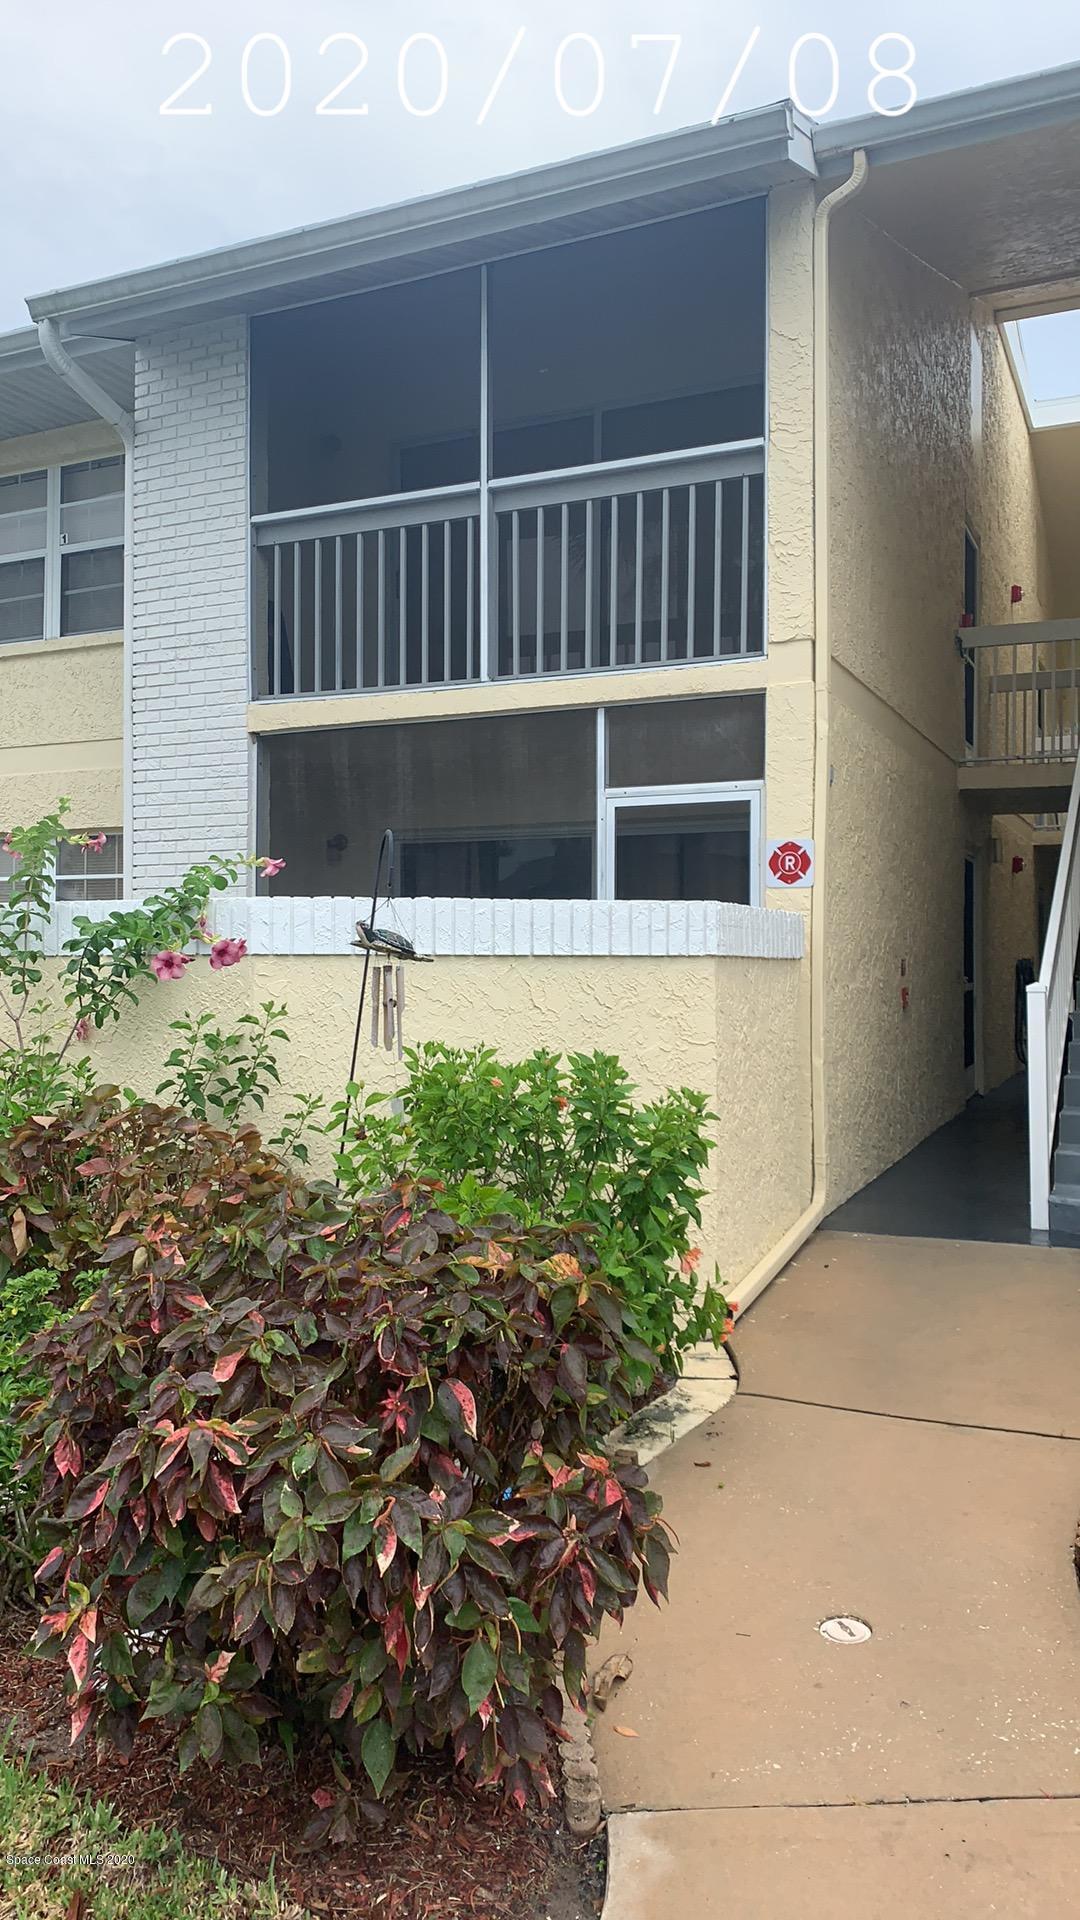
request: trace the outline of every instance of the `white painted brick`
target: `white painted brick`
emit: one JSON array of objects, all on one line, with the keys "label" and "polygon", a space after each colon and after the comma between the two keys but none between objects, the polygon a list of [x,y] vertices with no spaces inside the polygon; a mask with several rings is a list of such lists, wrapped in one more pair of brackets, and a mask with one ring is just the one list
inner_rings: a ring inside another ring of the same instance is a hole
[{"label": "white painted brick", "polygon": [[172,882],[192,859],[245,849],[248,832],[249,751],[246,730],[249,667],[247,612],[249,549],[247,481],[247,346],[244,322],[230,320],[149,336],[137,342],[135,375],[133,681],[134,882],[138,895]]}]

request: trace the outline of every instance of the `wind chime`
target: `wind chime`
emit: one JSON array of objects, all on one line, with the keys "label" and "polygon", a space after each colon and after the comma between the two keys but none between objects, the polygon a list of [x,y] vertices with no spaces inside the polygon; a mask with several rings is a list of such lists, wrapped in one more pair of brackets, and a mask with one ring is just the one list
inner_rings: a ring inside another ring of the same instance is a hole
[{"label": "wind chime", "polygon": [[[357,922],[357,938],[352,944],[365,954],[349,1080],[354,1085],[365,1009],[370,994],[370,1041],[373,1048],[381,1046],[401,1059],[404,1053],[405,969],[407,962],[431,963],[433,956],[420,954],[402,928],[377,924],[382,899],[388,915],[397,920],[393,902],[394,836],[389,828],[383,834],[378,857],[369,919]],[[352,1098],[347,1099],[342,1132],[343,1147],[346,1138]]]},{"label": "wind chime", "polygon": [[[370,927],[367,923],[358,923],[356,946],[370,953],[375,960],[370,1003],[370,1044],[377,1049],[381,1044],[389,1053],[396,1049],[398,1060],[404,1056],[404,1017],[406,1000],[404,959],[420,959],[405,938],[386,929]],[[401,952],[402,958],[392,961],[388,956]]]}]

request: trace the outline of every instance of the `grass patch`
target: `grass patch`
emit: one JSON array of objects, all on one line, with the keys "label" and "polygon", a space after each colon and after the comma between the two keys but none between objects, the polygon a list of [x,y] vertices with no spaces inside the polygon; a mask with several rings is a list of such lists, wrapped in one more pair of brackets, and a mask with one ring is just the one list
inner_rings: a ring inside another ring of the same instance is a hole
[{"label": "grass patch", "polygon": [[63,1920],[74,1911],[89,1920],[303,1920],[303,1911],[278,1894],[272,1874],[259,1884],[242,1884],[225,1870],[190,1854],[176,1839],[159,1828],[127,1829],[109,1805],[80,1797],[69,1785],[0,1754],[0,1920]]}]

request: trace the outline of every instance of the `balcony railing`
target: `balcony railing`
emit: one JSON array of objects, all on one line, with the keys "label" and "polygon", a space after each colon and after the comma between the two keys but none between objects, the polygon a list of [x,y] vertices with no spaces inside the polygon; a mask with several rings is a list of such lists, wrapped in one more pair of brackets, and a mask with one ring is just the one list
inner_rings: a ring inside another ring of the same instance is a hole
[{"label": "balcony railing", "polygon": [[764,448],[760,441],[678,455],[665,455],[285,514],[260,516],[253,522],[259,563],[253,676],[257,698],[274,698],[416,688],[729,659],[763,652]]},{"label": "balcony railing", "polygon": [[958,636],[964,654],[968,679],[968,761],[983,764],[1033,763],[1074,760],[1080,750],[1080,622],[1054,621],[964,630]]}]

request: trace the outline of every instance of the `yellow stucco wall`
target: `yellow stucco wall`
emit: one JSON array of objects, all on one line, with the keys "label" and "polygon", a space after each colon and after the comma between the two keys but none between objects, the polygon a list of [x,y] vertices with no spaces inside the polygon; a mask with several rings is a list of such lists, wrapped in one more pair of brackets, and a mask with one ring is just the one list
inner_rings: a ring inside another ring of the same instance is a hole
[{"label": "yellow stucco wall", "polygon": [[827,1069],[830,1204],[856,1191],[958,1110],[964,1096],[961,1038],[962,884],[960,811],[953,763],[926,743],[914,751],[891,710],[839,674],[832,714],[833,781],[829,815]]},{"label": "yellow stucco wall", "polygon": [[[1016,961],[1026,958],[1039,965],[1038,936],[1037,878],[1033,831],[1028,821],[1008,816],[994,819],[982,856],[984,917],[987,925],[981,982],[983,1066],[984,1085],[989,1091],[1019,1069],[1014,1034]],[[1023,871],[1013,872],[1014,859],[1023,860]]]},{"label": "yellow stucco wall", "polygon": [[[768,541],[767,558],[767,635],[766,827],[769,839],[811,834],[813,822],[814,711],[814,602],[813,491],[814,444],[812,235],[815,198],[809,184],[780,189],[770,197],[768,228],[768,376],[769,412],[767,476]],[[766,890],[766,904],[810,914],[810,893],[771,888]]]},{"label": "yellow stucco wall", "polygon": [[[409,972],[406,1026],[410,1045],[432,1038],[460,1045],[487,1044],[511,1059],[537,1047],[617,1052],[646,1096],[684,1083],[707,1092],[719,1116],[701,1237],[707,1260],[717,1260],[729,1285],[740,1279],[796,1218],[809,1196],[809,1101],[805,1086],[804,963],[739,959],[446,959]],[[347,1079],[360,977],[359,962],[343,958],[254,958],[223,974],[200,964],[178,985],[148,984],[142,1004],[117,1027],[94,1037],[89,1054],[98,1078],[153,1094],[172,1043],[169,1022],[184,1013],[213,1008],[224,1020],[272,998],[288,1004],[291,1043],[280,1055],[286,1094],[302,1089],[337,1098]],[[372,1050],[364,1033],[358,1073],[368,1086],[393,1087],[400,1072],[395,1059]]]},{"label": "yellow stucco wall", "polygon": [[[122,824],[122,635],[115,633],[19,643],[0,648],[0,826],[21,824],[52,808],[63,795],[72,801],[71,826],[118,831]],[[101,422],[0,443],[0,475],[111,455],[119,450],[118,440]]]},{"label": "yellow stucco wall", "polygon": [[122,823],[122,637],[113,635],[14,645],[0,650],[0,821],[6,826],[24,823],[42,814],[65,795],[73,802],[69,821],[75,827],[118,830]]},{"label": "yellow stucco wall", "polygon": [[968,483],[968,520],[981,546],[981,623],[1007,623],[1014,614],[1009,598],[1013,583],[1022,586],[1024,598],[1014,615],[1020,620],[1054,618],[1071,610],[1057,605],[1045,516],[1031,438],[997,325],[982,303],[974,303],[970,347],[974,359],[975,425]]},{"label": "yellow stucco wall", "polygon": [[[981,542],[983,623],[1007,620],[1012,581],[1025,586],[1024,617],[1037,618],[1054,610],[1042,516],[1026,425],[992,316],[974,311],[963,291],[898,245],[853,206],[832,222],[831,332],[830,622],[834,667],[829,843],[827,1057],[830,1202],[839,1203],[959,1109],[964,1099],[962,889],[965,849],[982,850],[981,1050],[985,1091],[1013,1071],[1013,966],[1033,949],[1034,860],[1013,877],[1011,855],[1029,851],[1026,823],[966,813],[956,794],[956,764],[963,755],[963,680],[954,640],[962,606],[965,522]],[[991,834],[1003,845],[999,865],[989,858]]]}]

